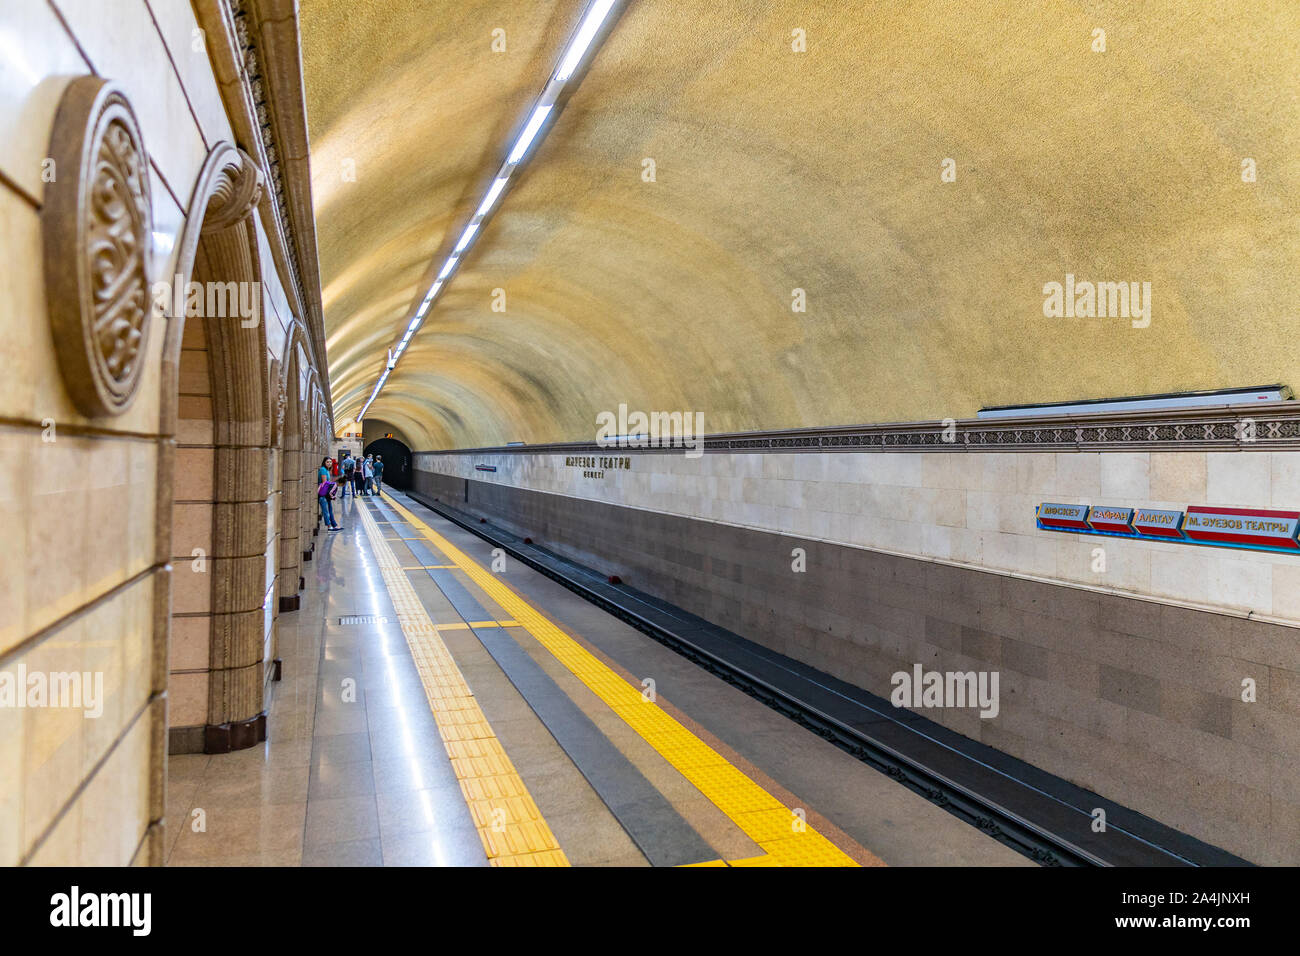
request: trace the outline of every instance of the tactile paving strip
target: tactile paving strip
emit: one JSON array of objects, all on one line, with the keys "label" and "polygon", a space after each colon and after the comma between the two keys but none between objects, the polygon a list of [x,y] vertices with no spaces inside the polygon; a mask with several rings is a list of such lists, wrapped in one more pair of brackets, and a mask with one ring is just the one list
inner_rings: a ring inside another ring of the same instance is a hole
[{"label": "tactile paving strip", "polygon": [[359,512],[377,562],[452,765],[487,856],[492,866],[569,866],[568,861],[478,705],[473,694],[393,552],[389,549],[369,509],[359,508]]},{"label": "tactile paving strip", "polygon": [[858,866],[855,861],[805,821],[805,815],[787,807],[654,703],[562,631],[493,574],[487,571],[391,497],[388,503],[487,594],[512,619],[520,625],[591,690],[766,852],[765,856],[730,863],[743,866]]}]

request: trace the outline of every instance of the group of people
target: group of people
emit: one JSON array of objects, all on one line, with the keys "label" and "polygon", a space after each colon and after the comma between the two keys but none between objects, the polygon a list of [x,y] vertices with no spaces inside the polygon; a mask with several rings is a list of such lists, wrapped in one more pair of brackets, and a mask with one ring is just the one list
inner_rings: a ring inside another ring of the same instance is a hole
[{"label": "group of people", "polygon": [[355,496],[365,495],[379,495],[383,469],[382,457],[371,454],[363,459],[359,457],[354,459],[349,452],[341,461],[333,464],[333,478],[337,483],[342,478],[342,495],[346,496],[350,488]]},{"label": "group of people", "polygon": [[331,502],[340,495],[345,497],[350,489],[354,496],[371,496],[380,494],[382,480],[383,464],[381,456],[370,454],[363,459],[354,457],[349,453],[340,461],[328,457],[324,458],[318,472],[318,502],[322,519],[330,531],[342,530],[335,520]]}]

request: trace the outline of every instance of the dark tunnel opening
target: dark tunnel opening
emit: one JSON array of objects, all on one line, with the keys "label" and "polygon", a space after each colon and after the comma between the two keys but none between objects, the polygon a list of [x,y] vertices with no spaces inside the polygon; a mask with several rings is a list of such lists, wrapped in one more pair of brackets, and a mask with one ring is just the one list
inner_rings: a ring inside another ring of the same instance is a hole
[{"label": "dark tunnel opening", "polygon": [[391,438],[382,438],[372,442],[365,447],[364,454],[373,454],[381,458],[384,464],[382,479],[383,483],[404,490],[409,490],[411,486],[413,461],[411,449],[401,441]]}]

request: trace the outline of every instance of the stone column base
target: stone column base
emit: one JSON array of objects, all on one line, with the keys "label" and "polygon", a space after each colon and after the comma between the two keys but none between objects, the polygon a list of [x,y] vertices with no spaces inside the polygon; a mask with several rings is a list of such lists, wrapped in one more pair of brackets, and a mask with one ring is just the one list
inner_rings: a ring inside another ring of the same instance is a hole
[{"label": "stone column base", "polygon": [[246,720],[216,725],[209,725],[204,728],[204,745],[203,752],[207,754],[220,754],[249,748],[266,740],[266,713],[264,712]]}]

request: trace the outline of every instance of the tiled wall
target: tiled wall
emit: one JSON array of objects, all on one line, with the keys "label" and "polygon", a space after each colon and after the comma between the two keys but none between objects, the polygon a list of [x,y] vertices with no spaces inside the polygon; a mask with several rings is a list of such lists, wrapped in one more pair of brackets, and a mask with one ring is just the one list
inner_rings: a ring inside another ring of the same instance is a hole
[{"label": "tiled wall", "polygon": [[[172,276],[176,245],[200,166],[216,141],[234,139],[190,4],[184,0],[113,0],[110,12],[101,0],[23,0],[0,4],[0,259],[6,272],[0,286],[0,455],[15,468],[13,480],[0,483],[0,523],[9,538],[10,567],[0,578],[0,670],[103,671],[108,704],[99,719],[58,708],[0,708],[0,866],[21,862],[126,864],[150,859],[146,831],[162,814],[162,767],[157,746],[166,725],[166,663],[155,649],[155,635],[164,633],[170,579],[156,539],[160,449],[168,447],[159,427],[163,324],[154,323],[137,400],[119,417],[88,420],[75,410],[62,384],[45,305],[40,214],[46,187],[42,174],[56,108],[70,78],[93,72],[121,83],[133,105],[151,161],[155,280]],[[280,350],[292,317],[259,223],[267,309],[266,340]],[[179,663],[197,663],[202,653],[195,636],[180,630],[175,650]],[[176,516],[186,540],[201,541],[207,518],[198,511]],[[176,472],[180,486],[205,480],[202,463],[185,462]],[[177,715],[186,720],[202,689],[176,695]],[[177,436],[183,445],[212,441],[193,420],[198,431]],[[179,496],[199,500],[207,489],[195,487]],[[177,600],[184,607],[189,592],[178,587]],[[274,559],[268,569],[268,588],[274,587]]]},{"label": "tiled wall", "polygon": [[[1300,556],[1045,532],[1036,527],[1033,508],[1044,501],[1180,509],[1199,504],[1300,510],[1300,452],[1187,452],[1094,453],[710,453],[694,459],[677,454],[625,453],[630,469],[604,468],[602,478],[585,477],[586,467],[566,466],[564,454],[417,455],[416,468],[443,474],[737,525],[1129,594],[1140,595],[1300,624]],[[1097,547],[1105,548],[1105,570],[1093,571]],[[479,464],[497,467],[495,472],[475,470]]]},{"label": "tiled wall", "polygon": [[[947,563],[492,483],[417,471],[416,491],[484,516],[538,543],[805,663],[888,699],[892,675],[921,663],[927,670],[998,672],[1001,710],[992,720],[959,708],[926,709],[926,717],[1257,863],[1300,864],[1300,644],[1294,627]],[[1257,701],[1242,701],[1242,680],[1248,678],[1257,686]],[[794,549],[805,551],[804,571],[794,571]]]}]

